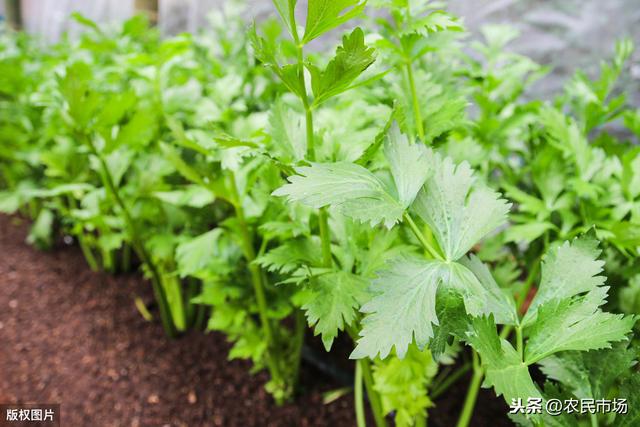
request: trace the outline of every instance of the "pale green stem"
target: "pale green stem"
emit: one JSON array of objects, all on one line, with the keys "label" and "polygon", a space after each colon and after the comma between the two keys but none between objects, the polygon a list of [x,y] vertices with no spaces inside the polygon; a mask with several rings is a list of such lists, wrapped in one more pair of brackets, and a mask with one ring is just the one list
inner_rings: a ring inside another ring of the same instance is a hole
[{"label": "pale green stem", "polygon": [[516,335],[516,348],[518,353],[521,360],[523,360],[523,338],[522,327],[519,325],[515,327]]},{"label": "pale green stem", "polygon": [[328,216],[326,208],[321,208],[319,211],[319,222],[322,250],[323,262],[323,266],[328,268],[332,266],[331,239],[330,231],[328,223]]},{"label": "pale green stem", "polygon": [[175,336],[175,328],[171,316],[171,312],[169,308],[166,294],[162,284],[162,278],[156,266],[151,257],[148,253],[141,238],[135,223],[128,209],[117,190],[111,173],[105,160],[98,152],[93,143],[88,135],[83,135],[86,143],[91,152],[98,160],[101,166],[102,171],[101,176],[106,189],[111,195],[122,212],[125,222],[129,230],[134,248],[144,264],[147,266],[152,276],[151,280],[155,298],[158,303],[164,330],[170,336]]},{"label": "pale green stem", "polygon": [[359,360],[356,364],[355,372],[354,385],[354,391],[355,409],[356,415],[357,427],[366,427],[366,422],[364,408],[363,378],[362,371],[362,366]]},{"label": "pale green stem", "polygon": [[422,245],[432,257],[441,261],[444,261],[444,259],[433,247],[425,238],[423,234],[413,220],[409,214],[409,213],[405,212],[404,217],[405,221],[408,223],[414,234],[418,239]]},{"label": "pale green stem", "polygon": [[[529,292],[531,288],[539,270],[540,257],[538,257],[533,267],[530,271],[527,277],[520,293],[516,302],[516,308],[517,312],[519,312],[524,303]],[[510,325],[507,325],[503,327],[500,333],[500,338],[506,339],[509,335],[514,326]]]},{"label": "pale green stem", "polygon": [[362,364],[362,369],[364,382],[376,425],[378,427],[386,427],[387,425],[382,407],[382,403],[379,395],[374,388],[374,382],[371,369],[370,359],[364,358],[357,361]]},{"label": "pale green stem", "polygon": [[299,371],[301,360],[301,354],[304,341],[304,337],[307,325],[305,316],[303,311],[298,308],[295,312],[295,327],[293,351],[292,363],[293,365],[291,376],[292,380],[292,390],[296,391],[299,377]]},{"label": "pale green stem", "polygon": [[[84,226],[82,231],[76,236],[82,252],[89,266],[92,271],[98,271],[99,267],[96,259],[93,254],[92,250],[88,244],[84,235]],[[75,199],[70,195],[68,195],[67,198],[70,210],[77,209],[77,204]]]},{"label": "pale green stem", "polygon": [[[306,141],[307,145],[307,156],[310,161],[315,161],[316,157],[314,131],[313,118],[313,110],[306,92],[306,85],[304,69],[304,55],[303,48],[300,42],[295,23],[295,16],[293,12],[293,8],[290,8],[290,14],[289,18],[292,25],[292,33],[296,47],[298,75],[300,86],[305,93],[300,96],[305,112]],[[328,217],[326,207],[320,209],[318,215],[324,267],[331,267],[332,263],[331,246],[331,235],[328,223]]]},{"label": "pale green stem", "polygon": [[[424,128],[420,105],[417,93],[413,69],[411,57],[408,57],[406,63],[406,69],[409,86],[411,94],[414,113],[414,118],[417,132],[421,141],[424,142],[425,137]],[[411,3],[409,0],[406,4],[406,18],[409,23],[411,20]]]},{"label": "pale green stem", "polygon": [[414,118],[417,131],[419,138],[423,143],[425,138],[424,128],[420,105],[417,93],[415,82],[414,75],[411,62],[409,61],[406,66],[407,75],[411,94],[414,113]]},{"label": "pale green stem", "polygon": [[431,399],[435,399],[444,393],[445,391],[468,371],[471,369],[471,364],[467,362],[461,367],[451,374],[446,377],[438,386],[434,388],[430,395]]},{"label": "pale green stem", "polygon": [[[377,427],[385,427],[387,426],[383,410],[380,396],[374,387],[374,382],[371,367],[370,360],[366,358],[362,359],[358,359],[355,363],[361,365],[362,372],[364,383],[372,412]],[[353,326],[347,326],[346,331],[354,342],[357,342],[358,334]]]},{"label": "pale green stem", "polygon": [[267,355],[267,363],[271,376],[275,383],[282,383],[282,377],[277,363],[276,350],[274,344],[274,338],[268,316],[268,310],[262,272],[259,266],[254,263],[256,257],[255,250],[253,246],[253,238],[248,225],[235,180],[235,176],[230,175],[230,186],[233,193],[234,207],[240,228],[244,254],[247,261],[251,277],[257,304],[261,326],[264,334],[268,350]]},{"label": "pale green stem", "polygon": [[479,358],[474,349],[473,352],[473,373],[472,378],[465,400],[462,412],[457,423],[456,427],[467,427],[470,422],[476,402],[478,393],[483,377],[483,372],[479,362]]},{"label": "pale green stem", "polygon": [[88,246],[84,237],[82,234],[78,234],[77,236],[80,247],[83,254],[91,270],[95,272],[99,271],[98,263],[92,252],[91,248]]}]

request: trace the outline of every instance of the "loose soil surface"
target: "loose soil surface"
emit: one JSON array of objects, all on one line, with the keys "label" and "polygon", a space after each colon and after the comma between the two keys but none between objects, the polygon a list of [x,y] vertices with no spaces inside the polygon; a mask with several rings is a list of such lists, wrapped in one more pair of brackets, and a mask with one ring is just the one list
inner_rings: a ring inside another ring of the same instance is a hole
[{"label": "loose soil surface", "polygon": [[[293,403],[278,407],[263,389],[265,374],[250,375],[248,362],[227,360],[229,345],[221,334],[193,332],[174,341],[165,337],[159,324],[146,322],[135,308],[133,300],[137,295],[147,302],[152,302],[150,286],[137,275],[111,276],[90,271],[77,247],[58,245],[52,252],[40,252],[24,243],[29,224],[17,218],[0,215],[0,403],[61,403],[62,426],[327,426],[338,427],[355,425],[352,397],[348,394],[327,405],[322,403],[323,393],[342,386],[309,364],[303,362],[301,383],[303,392]],[[468,379],[463,379],[435,403],[437,407],[430,412],[429,426],[445,427],[454,426],[463,401]],[[489,391],[482,390],[471,426],[492,426],[511,425],[504,415],[506,406]]]}]

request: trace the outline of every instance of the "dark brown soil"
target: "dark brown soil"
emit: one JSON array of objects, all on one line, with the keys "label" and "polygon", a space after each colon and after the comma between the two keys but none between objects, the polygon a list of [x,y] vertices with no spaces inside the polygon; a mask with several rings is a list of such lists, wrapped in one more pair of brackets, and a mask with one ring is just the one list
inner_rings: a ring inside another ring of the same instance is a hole
[{"label": "dark brown soil", "polygon": [[[149,286],[136,275],[110,276],[89,271],[78,248],[61,245],[50,252],[40,252],[24,243],[28,225],[19,219],[0,215],[0,403],[61,403],[62,426],[354,426],[355,422],[352,401],[349,394],[327,405],[322,402],[322,393],[342,386],[307,363],[303,363],[301,383],[305,392],[293,403],[278,407],[263,389],[265,374],[250,375],[250,363],[227,360],[229,345],[221,334],[194,332],[177,340],[166,339],[159,324],[146,322],[134,307],[133,299],[137,296],[148,302],[152,300]],[[454,425],[464,398],[466,381],[462,380],[437,402],[437,408],[430,412],[430,425],[444,427]],[[509,425],[504,414],[505,405],[489,392],[481,392],[472,426],[494,426]]]}]

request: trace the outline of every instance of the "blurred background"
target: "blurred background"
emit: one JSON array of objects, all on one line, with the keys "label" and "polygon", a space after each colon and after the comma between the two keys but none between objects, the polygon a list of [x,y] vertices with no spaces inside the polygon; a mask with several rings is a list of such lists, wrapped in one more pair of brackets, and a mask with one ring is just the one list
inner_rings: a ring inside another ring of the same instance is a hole
[{"label": "blurred background", "polygon": [[[528,56],[537,62],[553,66],[553,72],[537,87],[537,97],[547,97],[560,89],[564,80],[578,68],[582,68],[589,74],[596,72],[600,60],[611,57],[616,39],[627,36],[640,46],[640,0],[451,0],[447,2],[447,10],[462,17],[472,36],[478,36],[482,25],[493,23],[506,23],[520,30],[520,37],[509,46],[514,51]],[[247,22],[275,12],[270,0],[249,0],[240,2],[231,0],[0,0],[0,16],[5,19],[18,15],[21,27],[28,32],[38,34],[48,41],[57,41],[65,31],[72,36],[81,30],[80,25],[68,19],[71,12],[78,12],[95,21],[103,23],[116,22],[128,18],[138,10],[151,10],[163,35],[171,35],[186,31],[194,32],[207,26],[207,12],[240,3],[247,3]],[[636,49],[629,80],[621,84],[629,93],[629,100],[640,106],[640,49]],[[305,0],[299,0],[299,4],[303,9]]]}]

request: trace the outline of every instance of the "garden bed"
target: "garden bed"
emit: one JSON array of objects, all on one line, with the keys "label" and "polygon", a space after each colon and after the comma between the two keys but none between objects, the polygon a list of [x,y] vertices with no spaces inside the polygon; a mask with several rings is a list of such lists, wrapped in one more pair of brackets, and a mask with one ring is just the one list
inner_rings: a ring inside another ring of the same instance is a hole
[{"label": "garden bed", "polygon": [[[49,46],[24,33],[0,33],[0,212],[6,214],[1,276],[7,283],[0,337],[11,348],[0,368],[8,373],[0,398],[12,402],[61,403],[68,425],[289,425],[459,427],[507,424],[507,404],[514,408],[511,420],[518,425],[629,427],[640,419],[637,322],[640,311],[640,112],[625,95],[634,43],[630,38],[620,39],[594,79],[579,69],[551,102],[523,97],[549,69],[509,50],[517,32],[506,26],[487,26],[480,41],[468,38],[462,20],[428,2],[376,1],[386,19],[369,20],[364,0],[306,1],[274,1],[274,18],[250,27],[241,9],[219,11],[207,33],[162,38],[143,15],[107,29],[75,13],[71,18],[86,28],[81,36]],[[342,41],[320,53],[313,45],[340,33]]]},{"label": "garden bed", "polygon": [[[165,337],[160,324],[146,322],[135,308],[134,299],[138,295],[146,301],[152,301],[151,288],[137,275],[108,275],[89,271],[77,247],[58,244],[52,252],[41,252],[24,242],[28,229],[27,221],[0,214],[0,304],[2,308],[0,337],[3,347],[0,358],[0,402],[61,403],[63,426],[96,425],[185,426],[210,425],[237,426],[270,425],[349,426],[355,424],[352,395],[348,394],[329,404],[323,404],[323,393],[342,386],[304,361],[301,380],[303,392],[294,402],[278,407],[263,388],[267,373],[251,375],[249,361],[227,361],[229,346],[222,334],[193,332],[174,341]],[[436,402],[436,408],[430,412],[430,426],[448,426],[454,424],[462,403],[457,397],[464,394],[469,379],[463,379]],[[510,425],[505,416],[505,404],[490,391],[482,389],[472,426]]]}]

